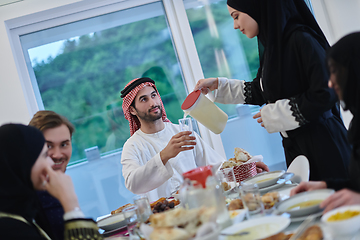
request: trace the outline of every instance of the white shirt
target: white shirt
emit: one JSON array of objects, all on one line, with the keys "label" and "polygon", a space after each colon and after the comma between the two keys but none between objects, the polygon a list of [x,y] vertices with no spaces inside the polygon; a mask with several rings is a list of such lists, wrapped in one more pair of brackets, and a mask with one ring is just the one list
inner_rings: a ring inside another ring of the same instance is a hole
[{"label": "white shirt", "polygon": [[195,133],[196,141],[195,149],[181,152],[176,157],[171,159],[164,165],[160,157],[160,152],[165,148],[172,137],[176,134],[180,132],[179,126],[168,122],[164,122],[165,128],[157,133],[151,134],[146,134],[139,129],[128,139],[124,145],[121,158],[122,170],[126,187],[132,192],[136,194],[146,194],[151,202],[163,197],[169,197],[171,193],[177,190],[183,181],[182,173],[200,166],[211,165],[219,165],[225,160],[206,143],[201,139],[199,135]]}]

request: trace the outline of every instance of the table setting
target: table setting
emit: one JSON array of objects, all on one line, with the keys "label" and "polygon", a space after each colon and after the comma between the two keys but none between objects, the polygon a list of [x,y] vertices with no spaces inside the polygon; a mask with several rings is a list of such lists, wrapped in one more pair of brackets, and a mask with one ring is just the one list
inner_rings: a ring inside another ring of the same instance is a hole
[{"label": "table setting", "polygon": [[214,170],[211,166],[199,167],[183,174],[184,181],[180,188],[168,198],[163,198],[150,203],[145,195],[134,197],[134,204],[120,207],[121,212],[98,218],[97,223],[105,239],[135,239],[158,240],[166,239],[203,240],[253,240],[257,239],[276,240],[308,240],[334,240],[338,239],[360,240],[360,206],[347,206],[330,211],[324,214],[320,206],[321,202],[335,192],[331,189],[323,189],[300,193],[290,197],[290,192],[302,179],[293,173],[282,170],[259,173],[241,180],[236,175],[233,167],[223,167]]}]

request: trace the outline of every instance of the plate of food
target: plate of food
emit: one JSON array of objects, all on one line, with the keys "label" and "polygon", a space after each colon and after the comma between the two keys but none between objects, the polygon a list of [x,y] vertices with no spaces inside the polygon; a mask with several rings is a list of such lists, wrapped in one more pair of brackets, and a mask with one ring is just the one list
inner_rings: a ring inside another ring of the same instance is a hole
[{"label": "plate of food", "polygon": [[163,212],[167,210],[173,209],[174,208],[180,204],[180,202],[178,199],[174,198],[169,198],[161,197],[163,198],[159,198],[157,201],[150,203],[150,206],[153,213],[158,213]]},{"label": "plate of food", "polygon": [[216,224],[216,208],[200,207],[202,208],[190,209],[179,208],[151,215],[149,220],[151,225],[141,224],[140,229],[146,238],[147,239],[189,239],[196,236],[195,239],[208,240],[213,240],[218,239],[218,235],[221,229]]},{"label": "plate of food", "polygon": [[345,206],[334,209],[328,212],[322,216],[321,220],[334,234],[339,235],[350,235],[356,233],[360,228],[360,205],[348,205],[350,206]]},{"label": "plate of food", "polygon": [[267,192],[271,191],[280,187],[288,183],[292,183],[293,182],[289,181],[294,175],[293,173],[288,173],[286,172],[281,176],[275,184],[266,187],[260,188],[259,189],[260,193],[263,194]]},{"label": "plate of food", "polygon": [[[278,203],[280,200],[280,196],[279,192],[273,191],[275,192],[269,192],[262,196],[261,195],[261,200],[264,206],[265,211],[266,210],[269,210],[273,208],[277,202]],[[228,209],[229,211],[234,210],[240,209],[244,209],[244,205],[242,201],[243,200],[239,198],[237,199],[229,200]]]},{"label": "plate of food", "polygon": [[259,218],[252,219],[242,222],[233,225],[221,231],[219,238],[221,240],[253,240],[266,238],[270,236],[274,235],[282,231],[287,227],[288,227],[290,223],[290,219],[285,217],[279,216],[267,216]]},{"label": "plate of food", "polygon": [[318,190],[308,191],[297,194],[283,201],[279,202],[276,206],[277,211],[281,214],[284,213],[288,213],[293,218],[300,217],[317,213],[323,210],[320,207],[320,203],[335,192],[331,189],[320,189]]},{"label": "plate of food", "polygon": [[248,184],[257,184],[259,188],[259,189],[263,188],[276,184],[279,179],[285,172],[284,170],[278,170],[280,171],[276,171],[260,173],[243,181],[243,183]]}]

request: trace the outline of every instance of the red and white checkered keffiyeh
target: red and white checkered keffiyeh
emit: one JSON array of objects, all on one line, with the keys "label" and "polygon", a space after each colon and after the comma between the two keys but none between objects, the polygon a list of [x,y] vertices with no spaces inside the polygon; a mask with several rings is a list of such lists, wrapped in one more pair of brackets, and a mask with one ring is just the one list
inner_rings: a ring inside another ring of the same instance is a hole
[{"label": "red and white checkered keffiyeh", "polygon": [[[160,96],[156,88],[155,84],[154,84],[150,82],[145,82],[140,84],[130,91],[123,99],[122,107],[125,117],[129,122],[130,134],[132,135],[139,129],[141,125],[137,117],[131,114],[129,108],[131,104],[134,100],[138,92],[146,86],[150,86],[154,88],[159,96],[162,109],[162,120],[165,122],[170,122],[169,118],[168,120],[167,118],[164,106]],[[125,87],[125,88],[133,82],[139,79],[140,78],[136,78],[129,82]]]}]

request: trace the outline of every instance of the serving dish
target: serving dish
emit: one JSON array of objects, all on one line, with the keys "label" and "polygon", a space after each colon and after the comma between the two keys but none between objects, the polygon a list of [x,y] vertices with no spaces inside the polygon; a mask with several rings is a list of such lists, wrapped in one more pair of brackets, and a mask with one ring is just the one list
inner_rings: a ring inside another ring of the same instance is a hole
[{"label": "serving dish", "polygon": [[263,188],[276,184],[279,179],[285,172],[284,170],[278,170],[280,171],[276,171],[260,173],[243,181],[243,183],[248,184],[257,184],[260,189]]},{"label": "serving dish", "polygon": [[97,226],[102,229],[106,231],[112,231],[110,230],[120,229],[126,226],[126,221],[125,217],[123,213],[118,213],[104,218],[98,221],[97,222]]},{"label": "serving dish", "polygon": [[331,189],[321,189],[317,190],[299,193],[287,199],[276,204],[276,209],[280,214],[284,213],[288,213],[293,218],[310,215],[322,211],[320,208],[320,203],[335,192]]}]

